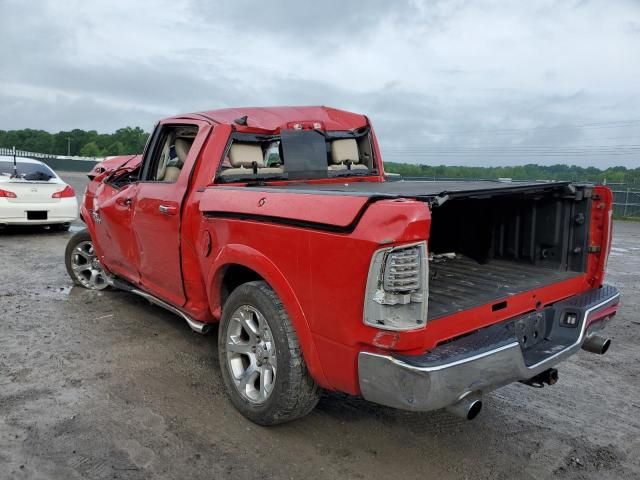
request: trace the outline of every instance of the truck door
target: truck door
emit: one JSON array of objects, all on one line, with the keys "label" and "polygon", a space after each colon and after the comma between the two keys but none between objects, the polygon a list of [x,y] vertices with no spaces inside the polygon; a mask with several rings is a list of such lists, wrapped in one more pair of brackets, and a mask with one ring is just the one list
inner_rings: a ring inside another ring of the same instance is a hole
[{"label": "truck door", "polygon": [[135,197],[136,184],[130,184],[123,187],[117,188],[109,183],[102,183],[97,187],[94,204],[94,228],[101,261],[107,269],[129,281],[135,283],[139,282],[138,263],[138,246],[131,225],[132,214]]},{"label": "truck door", "polygon": [[182,275],[181,254],[181,215],[182,203],[189,186],[190,177],[197,155],[209,129],[204,122],[193,121],[184,123],[163,123],[159,124],[143,160],[143,167],[133,210],[132,224],[139,249],[139,261],[140,283],[145,290],[177,306],[183,305],[186,301]]}]

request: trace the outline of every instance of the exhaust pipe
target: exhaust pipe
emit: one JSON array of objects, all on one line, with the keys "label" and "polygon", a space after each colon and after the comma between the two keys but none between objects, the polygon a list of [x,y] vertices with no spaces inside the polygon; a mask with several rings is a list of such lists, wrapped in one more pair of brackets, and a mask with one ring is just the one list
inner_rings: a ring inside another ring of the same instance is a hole
[{"label": "exhaust pipe", "polygon": [[607,352],[611,344],[611,339],[604,337],[594,334],[588,336],[582,345],[582,349],[592,353],[603,355]]},{"label": "exhaust pipe", "polygon": [[482,408],[482,400],[479,395],[469,394],[454,404],[446,407],[446,410],[459,417],[469,420],[473,420],[480,412]]}]

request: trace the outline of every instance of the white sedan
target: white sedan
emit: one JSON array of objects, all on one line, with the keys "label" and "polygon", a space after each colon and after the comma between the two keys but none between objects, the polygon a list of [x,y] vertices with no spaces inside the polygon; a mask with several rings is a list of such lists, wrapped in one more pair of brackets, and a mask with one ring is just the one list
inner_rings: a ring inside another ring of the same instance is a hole
[{"label": "white sedan", "polygon": [[0,229],[10,225],[47,225],[59,230],[68,230],[71,222],[78,218],[78,203],[73,188],[67,184],[50,168],[40,161],[24,158],[17,158],[14,166],[13,157],[0,156]]}]

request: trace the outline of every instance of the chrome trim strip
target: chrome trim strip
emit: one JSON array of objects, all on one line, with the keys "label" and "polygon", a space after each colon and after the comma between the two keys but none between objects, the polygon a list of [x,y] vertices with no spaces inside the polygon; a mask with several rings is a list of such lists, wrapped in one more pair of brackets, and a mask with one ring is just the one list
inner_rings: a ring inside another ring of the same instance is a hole
[{"label": "chrome trim strip", "polygon": [[153,303],[181,317],[185,320],[191,329],[196,332],[202,334],[207,334],[211,327],[210,324],[197,321],[193,319],[179,309],[156,297],[146,292],[134,288],[129,291],[148,300]]},{"label": "chrome trim strip", "polygon": [[[483,353],[461,359],[454,362],[444,364],[432,367],[417,367],[398,360],[391,356],[377,355],[384,358],[388,358],[399,366],[422,372],[433,372],[453,367],[481,359],[488,356],[493,355],[502,351],[521,346],[517,341]],[[374,356],[378,354],[370,354]]]},{"label": "chrome trim strip", "polygon": [[535,369],[544,364],[551,361],[566,352],[574,348],[579,348],[582,344],[584,342],[587,323],[587,320],[591,312],[598,309],[615,300],[621,296],[619,292],[613,296],[590,308],[586,311],[583,317],[581,332],[576,342],[568,347],[533,365],[528,367],[531,370]]}]

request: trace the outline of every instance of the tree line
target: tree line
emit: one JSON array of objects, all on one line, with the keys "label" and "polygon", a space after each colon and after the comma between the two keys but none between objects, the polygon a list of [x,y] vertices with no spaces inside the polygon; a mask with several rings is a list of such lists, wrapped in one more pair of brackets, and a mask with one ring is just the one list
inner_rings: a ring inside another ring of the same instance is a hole
[{"label": "tree line", "polygon": [[631,186],[636,186],[640,188],[640,167],[632,169],[622,166],[610,167],[606,169],[601,169],[594,167],[582,167],[575,165],[559,164],[546,166],[534,164],[496,167],[479,167],[413,164],[390,162],[385,162],[385,171],[391,173],[397,173],[405,177],[427,177],[439,179],[449,178],[454,179],[488,179],[493,180],[501,178],[510,178],[514,180],[556,180],[581,181],[612,184],[617,183],[625,183]]},{"label": "tree line", "polygon": [[[510,178],[514,180],[562,180],[616,183],[623,183],[640,187],[640,167],[632,169],[621,166],[611,167],[603,170],[595,167],[582,167],[575,165],[560,164],[547,166],[532,164],[497,167],[479,167],[413,164],[390,162],[385,162],[385,168],[387,172],[400,174],[404,177],[418,177],[462,179],[487,179]],[[51,133],[41,130],[26,129],[5,131],[0,129],[0,147],[10,148],[15,145],[17,149],[47,154],[98,157],[141,153],[149,134],[139,127],[125,127],[117,130],[113,133],[99,133],[94,130],[87,131],[79,129]]]},{"label": "tree line", "polygon": [[54,133],[41,130],[28,129],[4,131],[0,129],[0,147],[10,148],[14,146],[20,150],[56,155],[66,155],[92,157],[98,157],[141,153],[143,149],[149,134],[139,127],[125,127],[117,130],[113,133],[99,133],[94,130],[87,131],[79,129]]}]

